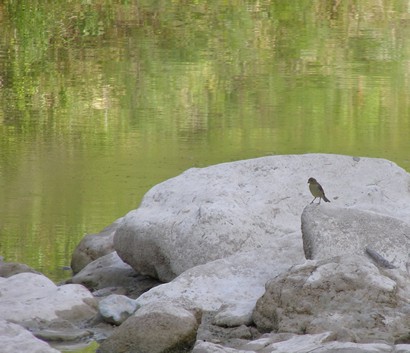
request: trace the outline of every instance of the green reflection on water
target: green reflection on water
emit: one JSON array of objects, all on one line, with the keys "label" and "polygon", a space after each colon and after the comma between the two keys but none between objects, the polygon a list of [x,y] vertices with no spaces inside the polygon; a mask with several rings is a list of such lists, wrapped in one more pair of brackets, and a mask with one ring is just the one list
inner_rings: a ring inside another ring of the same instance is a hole
[{"label": "green reflection on water", "polygon": [[66,345],[59,343],[51,345],[56,349],[62,352],[83,353],[95,353],[99,347],[99,345],[97,342],[93,341],[88,344],[80,344]]},{"label": "green reflection on water", "polygon": [[305,0],[292,2],[282,1],[142,1],[48,2],[40,1],[20,2],[8,0],[0,4],[0,201],[0,254],[8,261],[24,262],[42,271],[56,280],[70,276],[60,268],[69,264],[72,251],[84,234],[98,231],[138,205],[145,192],[152,186],[189,168],[272,154],[324,152],[389,158],[409,170],[410,120],[409,87],[410,15],[405,1],[355,1],[330,2]]}]

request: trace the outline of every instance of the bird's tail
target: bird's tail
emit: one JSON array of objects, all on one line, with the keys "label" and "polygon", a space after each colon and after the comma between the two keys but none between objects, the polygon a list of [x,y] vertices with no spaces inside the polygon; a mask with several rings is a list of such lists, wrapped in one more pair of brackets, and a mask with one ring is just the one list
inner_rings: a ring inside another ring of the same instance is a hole
[{"label": "bird's tail", "polygon": [[324,194],[323,196],[323,200],[326,202],[330,202],[329,198],[328,200],[327,198]]}]

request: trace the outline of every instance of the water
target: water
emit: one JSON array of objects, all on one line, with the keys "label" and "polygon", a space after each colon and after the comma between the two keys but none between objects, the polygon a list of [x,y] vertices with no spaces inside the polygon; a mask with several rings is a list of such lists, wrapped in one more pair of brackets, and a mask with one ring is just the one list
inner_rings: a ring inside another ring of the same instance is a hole
[{"label": "water", "polygon": [[62,267],[69,265],[73,249],[85,234],[98,231],[136,207],[150,187],[191,167],[202,167],[217,163],[276,154],[322,152],[388,158],[410,171],[410,98],[410,17],[408,1],[361,2],[285,1],[207,1],[194,3],[161,1],[112,1],[48,3],[42,1],[18,2],[8,0],[0,5],[0,239],[0,253],[6,260],[26,263],[57,281],[70,276]]}]

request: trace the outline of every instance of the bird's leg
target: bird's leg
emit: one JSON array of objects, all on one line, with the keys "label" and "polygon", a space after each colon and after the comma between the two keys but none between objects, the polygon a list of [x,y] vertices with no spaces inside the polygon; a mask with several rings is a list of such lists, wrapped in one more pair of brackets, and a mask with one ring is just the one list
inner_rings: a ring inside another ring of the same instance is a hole
[{"label": "bird's leg", "polygon": [[316,197],[311,201],[310,205],[311,204],[315,201]]}]

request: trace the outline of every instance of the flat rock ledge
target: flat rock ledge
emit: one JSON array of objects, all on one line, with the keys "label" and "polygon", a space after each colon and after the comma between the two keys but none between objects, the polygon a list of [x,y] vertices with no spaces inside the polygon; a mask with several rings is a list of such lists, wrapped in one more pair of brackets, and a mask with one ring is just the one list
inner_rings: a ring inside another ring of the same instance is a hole
[{"label": "flat rock ledge", "polygon": [[399,219],[371,212],[325,205],[310,205],[304,208],[301,219],[303,244],[306,259],[326,259],[336,256],[345,256],[349,254],[372,255],[374,260],[383,259],[386,266],[392,268],[396,267],[406,271],[410,258],[410,224]]}]

